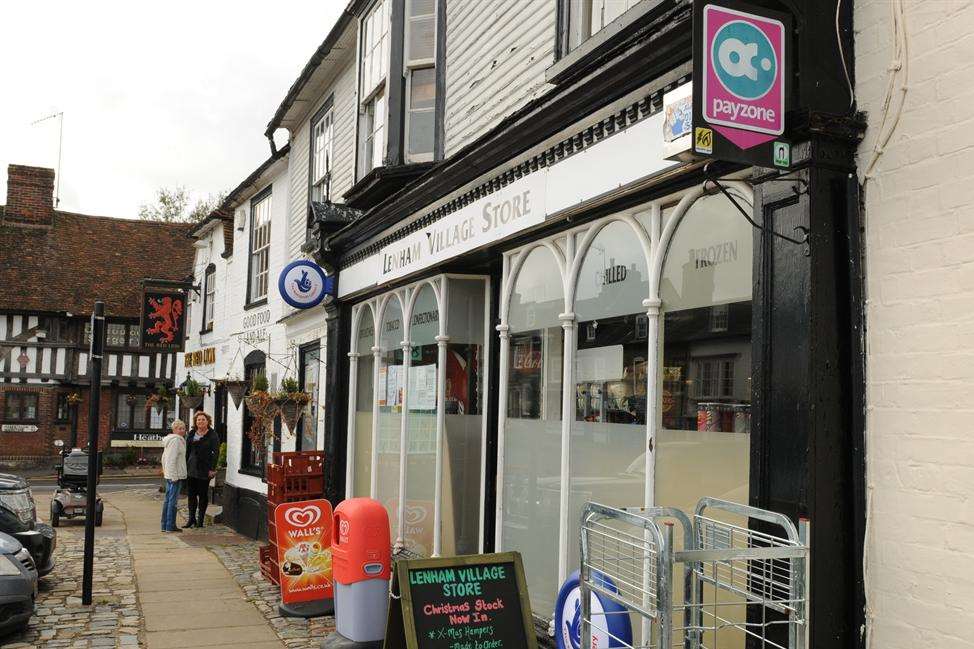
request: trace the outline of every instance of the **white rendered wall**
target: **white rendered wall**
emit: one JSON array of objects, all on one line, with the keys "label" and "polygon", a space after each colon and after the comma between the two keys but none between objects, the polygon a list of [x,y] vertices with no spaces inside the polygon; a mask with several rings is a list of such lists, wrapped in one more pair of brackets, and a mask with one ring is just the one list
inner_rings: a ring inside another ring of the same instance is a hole
[{"label": "white rendered wall", "polygon": [[[901,120],[865,188],[867,316],[867,457],[871,507],[867,543],[867,589],[872,618],[870,647],[886,649],[972,647],[969,629],[974,619],[974,386],[974,3],[958,0],[907,0],[903,2],[909,53],[909,87]],[[859,155],[860,174],[866,168],[878,136],[893,49],[891,0],[855,0],[857,94],[860,108],[868,112],[869,129]]]}]

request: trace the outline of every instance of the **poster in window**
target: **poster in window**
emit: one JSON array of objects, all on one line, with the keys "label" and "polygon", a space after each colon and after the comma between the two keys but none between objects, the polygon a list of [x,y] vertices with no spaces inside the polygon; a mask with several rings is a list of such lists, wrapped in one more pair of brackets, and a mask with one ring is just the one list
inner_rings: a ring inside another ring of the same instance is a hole
[{"label": "poster in window", "polygon": [[184,292],[169,289],[145,288],[143,292],[141,318],[142,348],[147,350],[164,351],[182,351],[185,337],[186,299]]}]

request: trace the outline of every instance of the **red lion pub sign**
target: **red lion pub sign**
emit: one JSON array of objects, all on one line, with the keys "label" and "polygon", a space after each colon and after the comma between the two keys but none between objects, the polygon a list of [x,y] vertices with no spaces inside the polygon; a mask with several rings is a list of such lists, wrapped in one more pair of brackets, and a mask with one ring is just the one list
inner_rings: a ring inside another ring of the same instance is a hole
[{"label": "red lion pub sign", "polygon": [[186,298],[182,291],[164,288],[146,287],[143,292],[141,314],[142,345],[145,350],[166,351],[182,351],[185,337],[186,311]]}]

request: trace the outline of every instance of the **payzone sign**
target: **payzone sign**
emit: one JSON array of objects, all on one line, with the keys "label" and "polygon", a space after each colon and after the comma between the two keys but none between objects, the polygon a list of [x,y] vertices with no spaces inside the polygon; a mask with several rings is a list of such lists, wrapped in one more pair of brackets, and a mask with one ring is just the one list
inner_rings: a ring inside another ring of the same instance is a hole
[{"label": "payzone sign", "polygon": [[[790,16],[746,6],[741,3],[716,1],[698,3],[695,13],[695,64],[694,68],[696,111],[699,121],[693,125],[706,131],[712,129],[737,149],[748,150],[779,138],[785,133],[785,123],[789,62],[787,58],[790,27]],[[718,150],[710,151],[710,137],[705,137],[699,152],[723,158]]]}]

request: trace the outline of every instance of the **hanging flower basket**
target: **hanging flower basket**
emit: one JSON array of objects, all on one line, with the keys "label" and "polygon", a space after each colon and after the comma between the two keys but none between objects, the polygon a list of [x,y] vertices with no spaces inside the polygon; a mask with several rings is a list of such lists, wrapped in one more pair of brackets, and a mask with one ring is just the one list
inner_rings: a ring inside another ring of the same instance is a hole
[{"label": "hanging flower basket", "polygon": [[200,383],[191,378],[187,377],[187,379],[180,387],[177,393],[182,404],[191,410],[194,410],[200,406],[203,400],[204,395],[203,388]]},{"label": "hanging flower basket", "polygon": [[256,446],[264,446],[269,435],[273,435],[273,422],[279,413],[278,407],[273,398],[268,392],[255,390],[244,398],[244,402],[251,416],[252,422],[250,429],[246,432],[252,443]]},{"label": "hanging flower basket", "polygon": [[67,397],[67,401],[69,405],[75,406],[81,403],[82,399],[81,394],[77,392],[72,392]]},{"label": "hanging flower basket", "polygon": [[133,394],[127,394],[125,398],[126,405],[132,406],[137,403],[138,399],[137,395]]},{"label": "hanging flower basket", "polygon": [[236,379],[229,379],[223,382],[227,389],[235,408],[239,408],[243,399],[243,398],[247,391],[248,385],[247,381]]},{"label": "hanging flower basket", "polygon": [[181,404],[185,406],[190,410],[194,410],[200,406],[203,400],[203,395],[192,395],[180,394],[180,398]]},{"label": "hanging flower basket", "polygon": [[310,394],[302,390],[297,380],[293,378],[286,378],[281,382],[281,391],[274,393],[273,397],[283,421],[287,426],[290,435],[296,435],[297,427],[306,407],[311,400]]},{"label": "hanging flower basket", "polygon": [[274,397],[282,419],[291,435],[296,435],[297,427],[307,405],[311,399],[309,393],[299,391],[297,392],[279,392]]},{"label": "hanging flower basket", "polygon": [[149,395],[146,400],[146,410],[149,411],[152,407],[164,408],[172,402],[173,396],[171,392],[163,385],[155,392]]}]

